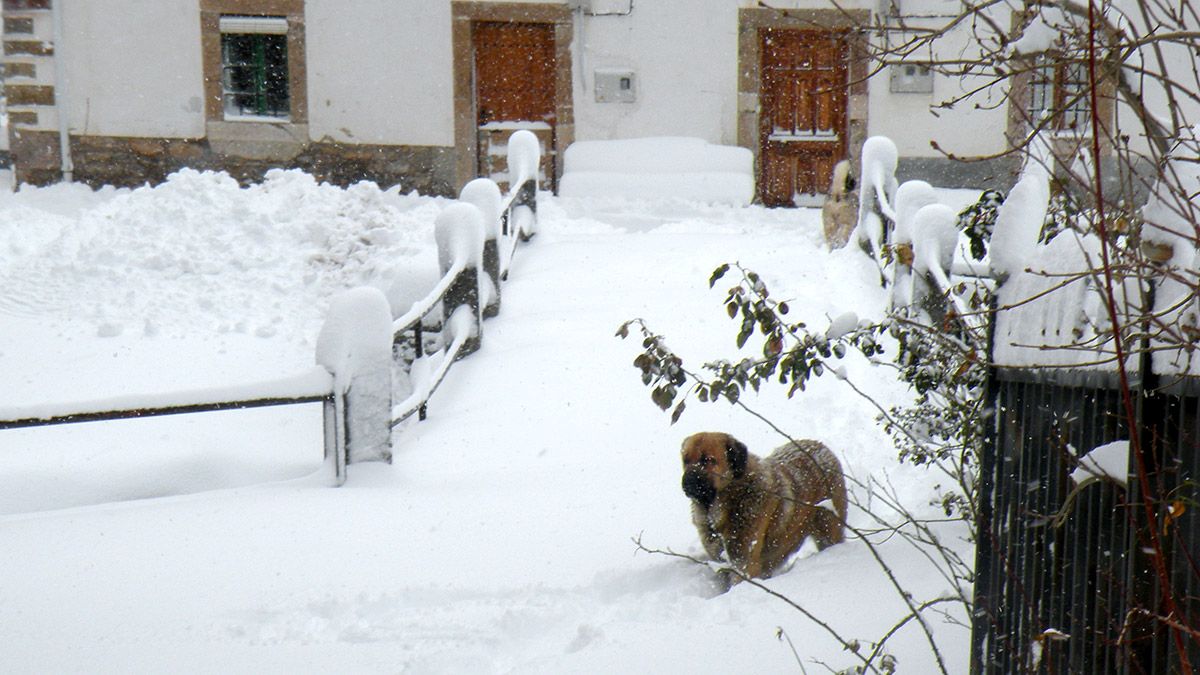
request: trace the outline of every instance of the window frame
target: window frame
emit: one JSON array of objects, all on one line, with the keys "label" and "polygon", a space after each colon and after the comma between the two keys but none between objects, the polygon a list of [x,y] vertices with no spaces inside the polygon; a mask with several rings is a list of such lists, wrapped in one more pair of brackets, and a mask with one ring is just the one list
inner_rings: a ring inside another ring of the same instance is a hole
[{"label": "window frame", "polygon": [[[216,127],[269,125],[277,127],[304,125],[308,123],[306,54],[304,28],[304,0],[200,0],[201,38],[205,99],[204,113],[210,136]],[[241,20],[243,26],[234,33],[263,32],[249,29],[256,21],[265,26],[265,20],[273,19],[286,21],[286,64],[288,99],[288,115],[284,117],[245,115],[227,115],[225,101],[222,18],[228,22]]]},{"label": "window frame", "polygon": [[[226,17],[222,17],[221,47],[222,61],[221,85],[225,121],[247,121],[289,122],[291,116],[286,27],[282,34],[274,30],[249,30],[238,27],[226,28]],[[282,93],[271,82],[283,80]],[[247,61],[244,55],[246,51],[251,52]],[[239,75],[239,71],[248,71],[246,75]],[[246,105],[247,98],[252,105]],[[281,52],[281,57],[273,58]]]},{"label": "window frame", "polygon": [[1032,126],[1042,125],[1049,114],[1050,118],[1046,128],[1056,134],[1090,136],[1092,127],[1091,97],[1087,95],[1086,63],[1060,60],[1050,63],[1043,57],[1039,57],[1038,61],[1031,70],[1026,103],[1024,111]]}]

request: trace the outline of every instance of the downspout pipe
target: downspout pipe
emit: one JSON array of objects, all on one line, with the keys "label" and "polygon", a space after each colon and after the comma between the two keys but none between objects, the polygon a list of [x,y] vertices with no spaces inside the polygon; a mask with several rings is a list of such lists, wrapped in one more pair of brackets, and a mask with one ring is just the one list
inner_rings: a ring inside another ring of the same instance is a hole
[{"label": "downspout pipe", "polygon": [[66,82],[66,70],[63,54],[63,3],[67,0],[52,0],[51,4],[53,25],[55,76],[55,101],[57,112],[60,147],[60,159],[62,178],[64,182],[73,182],[73,164],[70,145],[68,101]]}]

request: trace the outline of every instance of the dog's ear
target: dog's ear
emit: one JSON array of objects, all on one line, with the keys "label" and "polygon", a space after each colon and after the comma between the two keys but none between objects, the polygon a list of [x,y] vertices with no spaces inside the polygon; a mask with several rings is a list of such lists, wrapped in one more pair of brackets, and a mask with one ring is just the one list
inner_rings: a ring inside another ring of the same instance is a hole
[{"label": "dog's ear", "polygon": [[735,479],[739,479],[743,477],[746,471],[748,458],[748,450],[746,445],[731,436],[727,438],[726,458]]}]

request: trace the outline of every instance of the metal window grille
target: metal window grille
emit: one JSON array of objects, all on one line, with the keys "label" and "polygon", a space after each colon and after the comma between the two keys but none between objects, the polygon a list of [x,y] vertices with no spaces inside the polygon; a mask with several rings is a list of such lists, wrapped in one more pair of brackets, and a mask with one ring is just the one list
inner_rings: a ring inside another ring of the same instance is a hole
[{"label": "metal window grille", "polygon": [[1073,130],[1084,131],[1090,128],[1091,112],[1086,63],[1066,61],[1052,64],[1044,63],[1033,69],[1030,83],[1027,113],[1034,125],[1045,119],[1050,118],[1049,129],[1061,131]]},{"label": "metal window grille", "polygon": [[240,17],[223,17],[221,24],[222,83],[225,114],[228,118],[244,116],[286,119],[290,117],[290,103],[286,23],[284,19],[264,19]]}]

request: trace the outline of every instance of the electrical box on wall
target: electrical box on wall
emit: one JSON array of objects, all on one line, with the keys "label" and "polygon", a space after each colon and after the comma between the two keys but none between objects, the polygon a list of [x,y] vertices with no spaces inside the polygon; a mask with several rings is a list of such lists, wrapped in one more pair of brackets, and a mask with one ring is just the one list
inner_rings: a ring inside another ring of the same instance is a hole
[{"label": "electrical box on wall", "polygon": [[911,63],[894,64],[890,68],[890,92],[895,93],[933,93],[933,74],[927,64]]},{"label": "electrical box on wall", "polygon": [[595,100],[600,103],[613,102],[622,102],[628,103],[636,101],[636,81],[634,71],[627,69],[595,69],[593,83],[594,81]]}]

